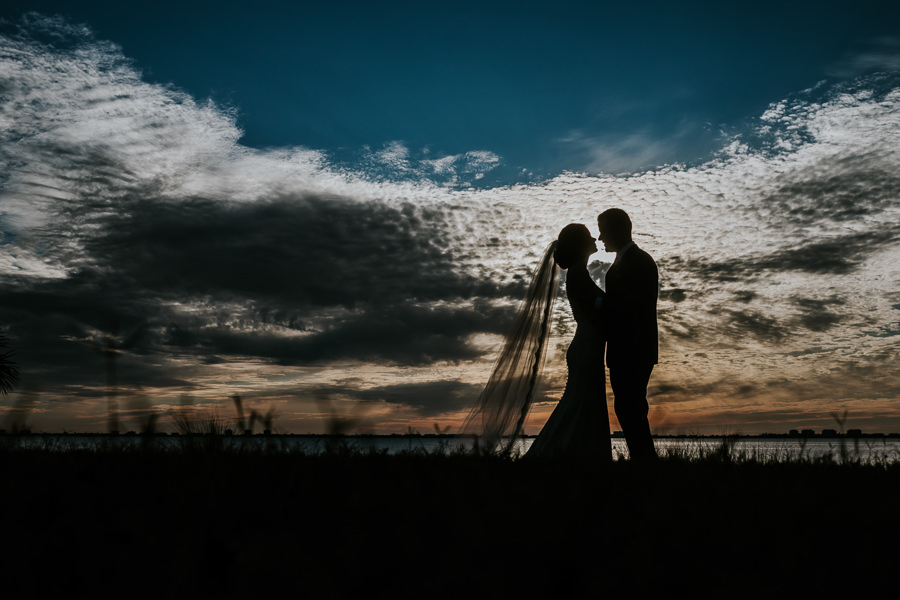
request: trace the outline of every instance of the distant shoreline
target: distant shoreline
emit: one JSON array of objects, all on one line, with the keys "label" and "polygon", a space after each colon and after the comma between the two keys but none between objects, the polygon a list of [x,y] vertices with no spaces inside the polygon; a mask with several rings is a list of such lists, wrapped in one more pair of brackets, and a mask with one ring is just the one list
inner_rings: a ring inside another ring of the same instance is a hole
[{"label": "distant shoreline", "polygon": [[[11,437],[21,436],[96,437],[141,437],[145,436],[162,437],[183,437],[192,436],[203,437],[214,435],[225,437],[295,438],[395,439],[402,438],[465,439],[473,436],[456,434],[415,433],[371,434],[334,434],[261,432],[249,434],[223,433],[225,434],[162,432],[142,433],[131,431],[121,433],[95,432],[34,432],[30,431],[12,432],[0,429],[0,436]],[[653,439],[828,439],[836,439],[881,438],[900,439],[900,433],[875,433],[861,432],[835,433],[776,433],[750,434],[654,434]],[[616,431],[611,434],[611,439],[624,439],[622,432]],[[536,434],[518,436],[524,439],[537,438]]]}]

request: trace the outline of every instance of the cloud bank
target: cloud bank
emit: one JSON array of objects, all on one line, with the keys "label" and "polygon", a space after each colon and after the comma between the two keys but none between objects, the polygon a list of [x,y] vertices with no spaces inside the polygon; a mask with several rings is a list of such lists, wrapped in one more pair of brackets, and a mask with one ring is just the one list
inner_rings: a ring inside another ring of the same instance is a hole
[{"label": "cloud bank", "polygon": [[[864,403],[898,397],[900,377],[892,363],[900,321],[898,284],[900,79],[884,73],[805,91],[776,103],[705,163],[690,167],[676,164],[622,176],[564,173],[550,179],[496,187],[469,187],[502,165],[502,158],[486,150],[438,158],[395,142],[363,151],[353,164],[305,147],[257,150],[240,145],[241,133],[234,110],[192,98],[173,87],[146,83],[120,49],[60,20],[33,16],[3,31],[0,47],[0,271],[4,286],[0,314],[18,351],[25,384],[84,428],[102,428],[102,410],[87,407],[107,389],[101,348],[140,329],[140,341],[118,352],[118,381],[124,392],[151,394],[162,406],[184,392],[209,401],[236,393],[281,404],[286,427],[302,430],[315,420],[311,395],[328,383],[336,397],[379,403],[385,419],[455,420],[475,399],[541,250],[568,221],[594,225],[595,215],[608,206],[624,207],[634,219],[637,242],[657,258],[662,278],[660,317],[663,359],[654,376],[654,403],[674,427],[734,418],[769,423],[752,415],[825,413],[844,405],[875,415]],[[548,399],[558,397],[564,372],[561,355],[574,328],[563,308],[556,327],[559,352],[548,370]],[[873,417],[886,425],[900,422],[890,403]],[[592,267],[599,280],[611,256],[600,254]]]}]

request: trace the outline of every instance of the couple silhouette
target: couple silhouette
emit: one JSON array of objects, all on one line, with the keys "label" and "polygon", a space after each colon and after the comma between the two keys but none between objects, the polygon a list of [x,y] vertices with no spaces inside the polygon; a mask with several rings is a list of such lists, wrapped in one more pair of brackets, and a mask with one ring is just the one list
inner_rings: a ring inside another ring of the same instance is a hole
[{"label": "couple silhouette", "polygon": [[624,210],[611,208],[598,215],[599,239],[606,251],[617,254],[605,277],[605,291],[595,284],[587,269],[588,258],[599,249],[588,228],[580,223],[567,225],[547,248],[486,387],[462,431],[479,434],[486,447],[492,449],[506,441],[508,451],[521,431],[535,393],[546,352],[552,310],[562,269],[566,271],[566,294],[577,326],[566,355],[568,378],[563,396],[525,456],[541,458],[563,456],[611,461],[612,456],[606,395],[606,368],[614,397],[615,412],[626,439],[630,458],[639,462],[657,458],[648,421],[647,387],[654,366],[658,361],[658,339],[656,309],[658,294],[658,271],[653,258],[632,241],[632,221]]}]

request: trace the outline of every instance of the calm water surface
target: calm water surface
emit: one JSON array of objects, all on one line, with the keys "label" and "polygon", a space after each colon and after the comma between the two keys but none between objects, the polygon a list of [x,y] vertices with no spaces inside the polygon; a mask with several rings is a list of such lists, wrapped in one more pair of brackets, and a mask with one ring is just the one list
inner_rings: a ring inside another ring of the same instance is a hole
[{"label": "calm water surface", "polygon": [[[659,455],[673,454],[695,458],[715,452],[727,444],[733,457],[765,460],[812,459],[830,456],[839,461],[844,457],[869,463],[892,463],[900,460],[900,438],[740,438],[732,439],[709,437],[705,438],[656,438],[655,442]],[[455,451],[472,447],[471,438],[378,436],[331,438],[320,436],[292,435],[255,436],[224,436],[218,439],[226,447],[236,449],[282,451],[323,452],[344,447],[365,452],[372,451],[390,454],[412,451],[427,453]],[[138,447],[149,441],[158,448],[178,450],[190,444],[205,445],[209,440],[198,437],[170,436],[156,436],[147,441],[143,436],[125,435],[116,436],[77,434],[59,435],[38,434],[26,436],[0,436],[0,442],[25,448],[42,448],[63,451],[116,447],[127,448]],[[612,440],[613,459],[620,459],[629,456],[624,439],[616,438]],[[517,441],[515,449],[521,455],[530,447],[533,437]]]}]

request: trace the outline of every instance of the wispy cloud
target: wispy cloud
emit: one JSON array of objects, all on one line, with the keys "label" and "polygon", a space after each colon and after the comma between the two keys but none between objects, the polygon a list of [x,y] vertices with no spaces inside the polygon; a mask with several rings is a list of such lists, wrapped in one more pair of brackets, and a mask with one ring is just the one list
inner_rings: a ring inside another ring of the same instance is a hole
[{"label": "wispy cloud", "polygon": [[677,162],[684,153],[685,146],[697,136],[700,126],[683,123],[676,131],[664,134],[646,128],[642,130],[619,134],[590,135],[582,131],[572,131],[566,136],[554,141],[559,150],[577,165],[577,170],[592,174],[629,174]]},{"label": "wispy cloud", "polygon": [[866,50],[846,56],[830,69],[830,74],[839,77],[855,77],[874,72],[900,72],[900,37],[882,37],[873,41]]}]

